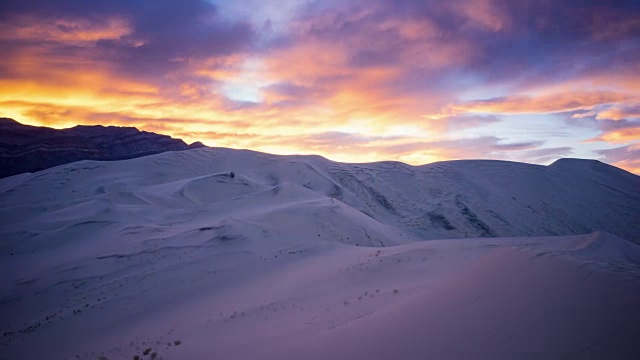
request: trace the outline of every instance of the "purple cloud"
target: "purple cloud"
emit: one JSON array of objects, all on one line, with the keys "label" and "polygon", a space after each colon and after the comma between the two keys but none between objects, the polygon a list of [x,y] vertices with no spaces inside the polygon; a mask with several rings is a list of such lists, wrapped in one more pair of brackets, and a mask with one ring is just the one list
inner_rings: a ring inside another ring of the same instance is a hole
[{"label": "purple cloud", "polygon": [[[170,73],[185,67],[189,61],[249,51],[256,35],[251,25],[241,19],[233,21],[223,19],[214,4],[203,0],[169,1],[51,1],[37,0],[26,3],[21,1],[4,1],[0,7],[0,22],[14,31],[15,38],[3,37],[0,46],[4,53],[23,52],[31,48],[48,51],[45,55],[54,59],[85,59],[104,63],[119,73],[136,78],[142,77],[147,81],[153,81],[154,77],[165,80]],[[105,26],[104,22],[113,20],[126,26],[128,31],[115,38],[109,36],[93,39],[91,46],[82,46],[76,42],[61,41],[61,39],[43,37],[37,28],[42,27],[61,33],[96,31]],[[30,32],[35,35],[31,38],[18,36]],[[4,68],[4,72],[12,72]]]}]

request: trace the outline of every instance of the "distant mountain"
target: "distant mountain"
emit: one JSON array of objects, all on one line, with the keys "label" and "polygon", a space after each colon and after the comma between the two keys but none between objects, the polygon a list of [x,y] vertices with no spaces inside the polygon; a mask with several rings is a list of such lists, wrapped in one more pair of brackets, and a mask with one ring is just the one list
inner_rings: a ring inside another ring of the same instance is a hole
[{"label": "distant mountain", "polygon": [[0,178],[26,172],[33,172],[56,166],[81,160],[121,160],[140,157],[170,151],[178,151],[196,148],[205,146],[199,142],[188,145],[184,141],[167,136],[139,130],[133,127],[99,126],[79,126],[60,130],[51,128],[23,125],[10,118],[0,118]]}]

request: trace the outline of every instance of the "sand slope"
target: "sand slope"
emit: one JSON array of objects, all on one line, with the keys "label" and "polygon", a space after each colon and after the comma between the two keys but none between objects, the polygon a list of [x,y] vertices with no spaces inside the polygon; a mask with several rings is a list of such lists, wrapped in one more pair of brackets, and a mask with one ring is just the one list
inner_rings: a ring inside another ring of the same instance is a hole
[{"label": "sand slope", "polygon": [[67,358],[131,359],[147,349],[166,359],[352,359],[359,358],[382,359],[545,359],[640,358],[640,347],[633,339],[640,326],[640,247],[627,240],[639,241],[640,187],[639,177],[600,163],[580,160],[562,160],[548,167],[495,161],[446,162],[417,167],[397,163],[339,164],[319,157],[271,155],[227,149],[199,149],[115,162],[82,162],[0,180],[0,335],[0,359]]}]

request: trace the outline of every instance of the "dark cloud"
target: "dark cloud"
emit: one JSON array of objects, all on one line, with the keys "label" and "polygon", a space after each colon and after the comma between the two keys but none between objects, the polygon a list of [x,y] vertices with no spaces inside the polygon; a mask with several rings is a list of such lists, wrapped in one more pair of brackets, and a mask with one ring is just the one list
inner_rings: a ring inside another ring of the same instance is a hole
[{"label": "dark cloud", "polygon": [[480,50],[469,69],[474,73],[484,76],[485,81],[496,81],[515,80],[527,86],[537,83],[557,82],[609,70],[610,67],[628,68],[628,61],[640,56],[640,20],[640,9],[634,1],[619,0],[609,1],[574,0],[567,1],[537,0],[513,1],[490,1],[496,12],[504,14],[507,24],[503,29],[493,32],[475,32],[474,38]]},{"label": "dark cloud", "polygon": [[493,149],[509,151],[527,150],[529,149],[536,148],[544,144],[546,141],[531,141],[527,142],[521,142],[502,144],[496,144],[492,145]]},{"label": "dark cloud", "polygon": [[[510,82],[520,86],[530,86],[534,83],[554,83],[583,76],[601,73],[615,67],[621,70],[632,68],[640,54],[640,8],[636,1],[619,0],[607,1],[575,0],[564,1],[540,0],[511,1],[507,0],[463,0],[459,1],[439,0],[426,1],[422,0],[352,0],[319,8],[315,3],[302,12],[297,30],[289,41],[294,44],[305,39],[318,39],[353,45],[349,47],[349,60],[354,69],[381,66],[409,65],[410,69],[392,84],[397,89],[418,90],[422,87],[449,89],[462,85],[450,78],[465,76],[484,84]],[[438,72],[431,71],[437,64]]]},{"label": "dark cloud", "polygon": [[[25,31],[30,27],[36,36],[29,38],[4,39],[0,44],[3,53],[20,52],[31,46],[47,50],[42,56],[66,59],[82,58],[101,62],[123,74],[134,77],[144,77],[148,80],[155,76],[165,79],[167,75],[186,66],[190,60],[221,56],[249,50],[255,35],[252,26],[241,20],[230,22],[221,17],[215,5],[205,0],[163,1],[52,1],[37,0],[28,2],[20,1],[3,1],[0,10],[2,25]],[[89,46],[81,46],[76,42],[66,42],[59,39],[43,37],[37,27],[62,33],[93,31],[102,27],[112,20],[127,26],[130,30],[116,38],[107,37],[94,39]]]},{"label": "dark cloud", "polygon": [[636,128],[640,127],[640,121],[635,121],[624,119],[620,120],[604,120],[598,121],[599,127],[604,131],[612,131],[631,128]]},{"label": "dark cloud", "polygon": [[[635,0],[519,0],[312,0],[281,8],[292,13],[274,15],[272,5],[254,0],[255,14],[247,13],[245,2],[237,8],[222,1],[82,0],[4,0],[0,4],[0,83],[7,95],[0,98],[0,109],[38,124],[104,123],[133,125],[195,137],[205,137],[229,146],[312,152],[364,160],[387,158],[416,162],[452,158],[500,158],[541,162],[571,154],[591,156],[593,144],[582,144],[586,137],[601,135],[591,140],[626,145],[640,138],[640,64],[640,8]],[[564,138],[563,147],[544,148],[544,138]],[[477,133],[495,135],[463,139],[456,137],[487,125]],[[388,135],[415,131],[425,133],[394,137]],[[363,134],[336,132],[329,129],[346,129]],[[620,152],[603,153],[603,156],[620,157]]]}]

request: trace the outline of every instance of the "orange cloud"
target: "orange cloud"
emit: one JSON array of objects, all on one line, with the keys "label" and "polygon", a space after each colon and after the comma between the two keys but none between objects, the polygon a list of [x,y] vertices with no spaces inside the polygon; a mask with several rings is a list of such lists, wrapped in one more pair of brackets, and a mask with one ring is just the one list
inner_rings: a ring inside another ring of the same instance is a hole
[{"label": "orange cloud", "polygon": [[510,27],[511,18],[500,9],[495,6],[495,2],[491,0],[464,0],[462,1],[456,1],[451,3],[454,10],[468,18],[472,23],[490,30],[493,31],[500,31]]},{"label": "orange cloud", "polygon": [[[530,140],[506,141],[485,134],[514,133],[505,119],[512,114],[538,114],[582,110],[583,117],[618,120],[638,115],[627,106],[640,98],[639,65],[627,60],[625,66],[597,69],[579,61],[572,44],[592,38],[597,27],[603,42],[630,36],[636,26],[628,19],[613,27],[602,21],[584,30],[581,16],[562,53],[547,47],[548,35],[536,32],[538,28],[553,32],[559,12],[547,13],[541,8],[532,30],[522,19],[521,7],[491,0],[466,0],[450,2],[357,1],[307,8],[278,25],[278,34],[271,33],[271,24],[249,24],[219,15],[222,8],[203,0],[165,6],[153,14],[125,4],[97,19],[93,2],[79,2],[69,5],[71,15],[59,15],[51,2],[42,2],[42,15],[20,15],[0,24],[0,45],[5,52],[0,59],[0,113],[29,124],[65,127],[77,124],[108,124],[134,126],[212,145],[245,148],[278,153],[316,153],[344,161],[400,160],[416,164],[452,158],[483,157],[538,160],[572,153],[571,144],[554,144],[555,148],[540,148],[547,132]],[[599,140],[614,143],[633,141],[638,135],[634,129],[609,129]],[[510,50],[524,37],[536,52]],[[476,101],[457,100],[506,94],[515,95]],[[565,75],[565,64],[574,64],[581,71]],[[549,3],[548,8],[567,10],[565,6]],[[540,64],[531,65],[531,57],[543,59]],[[466,129],[479,130],[478,134],[463,133]],[[602,51],[600,44],[589,51]]]},{"label": "orange cloud", "polygon": [[[88,45],[100,40],[118,40],[134,32],[131,25],[126,19],[115,17],[109,17],[105,19],[69,18],[52,19],[33,16],[20,16],[7,21],[0,22],[0,40],[23,41],[35,41],[39,42],[46,41],[71,43],[77,45]],[[135,46],[143,45],[141,41],[131,43]]]},{"label": "orange cloud", "polygon": [[551,94],[545,94],[534,96],[511,96],[468,102],[449,106],[456,111],[507,114],[554,113],[588,109],[590,109],[598,105],[618,103],[638,98],[638,96],[627,94],[605,91],[576,91]]},{"label": "orange cloud", "polygon": [[597,118],[598,119],[620,120],[630,118],[640,118],[640,102],[635,104],[630,104],[626,106],[620,106],[612,107],[606,110],[598,112]]},{"label": "orange cloud", "polygon": [[[314,131],[343,130],[370,133],[382,133],[397,126],[399,122],[421,126],[425,123],[424,116],[441,108],[449,94],[437,92],[426,94],[424,86],[417,91],[408,91],[402,88],[404,82],[412,77],[413,71],[433,71],[465,61],[472,52],[473,47],[461,41],[441,41],[435,27],[427,21],[401,21],[390,19],[381,23],[365,21],[371,12],[363,11],[344,18],[334,13],[322,14],[308,22],[301,23],[294,26],[300,37],[293,45],[271,52],[264,60],[264,77],[273,85],[264,88],[262,93],[265,102],[278,110],[281,121],[290,118],[303,119]],[[338,42],[326,39],[317,32],[336,26],[362,26],[362,31],[344,34]],[[407,41],[412,45],[398,48],[397,41]],[[423,126],[422,131],[432,131],[436,129]],[[388,53],[380,51],[389,47]],[[389,61],[386,56],[392,57],[394,61]],[[364,56],[369,50],[372,55]]]},{"label": "orange cloud", "polygon": [[629,160],[623,160],[610,163],[615,166],[640,176],[640,159],[631,159]]},{"label": "orange cloud", "polygon": [[607,131],[593,141],[604,141],[614,143],[627,143],[631,141],[640,141],[640,126],[636,127],[632,127],[613,130]]},{"label": "orange cloud", "polygon": [[602,150],[598,151],[604,158],[606,162],[626,170],[640,175],[640,143],[633,143],[635,144],[615,148]]}]

